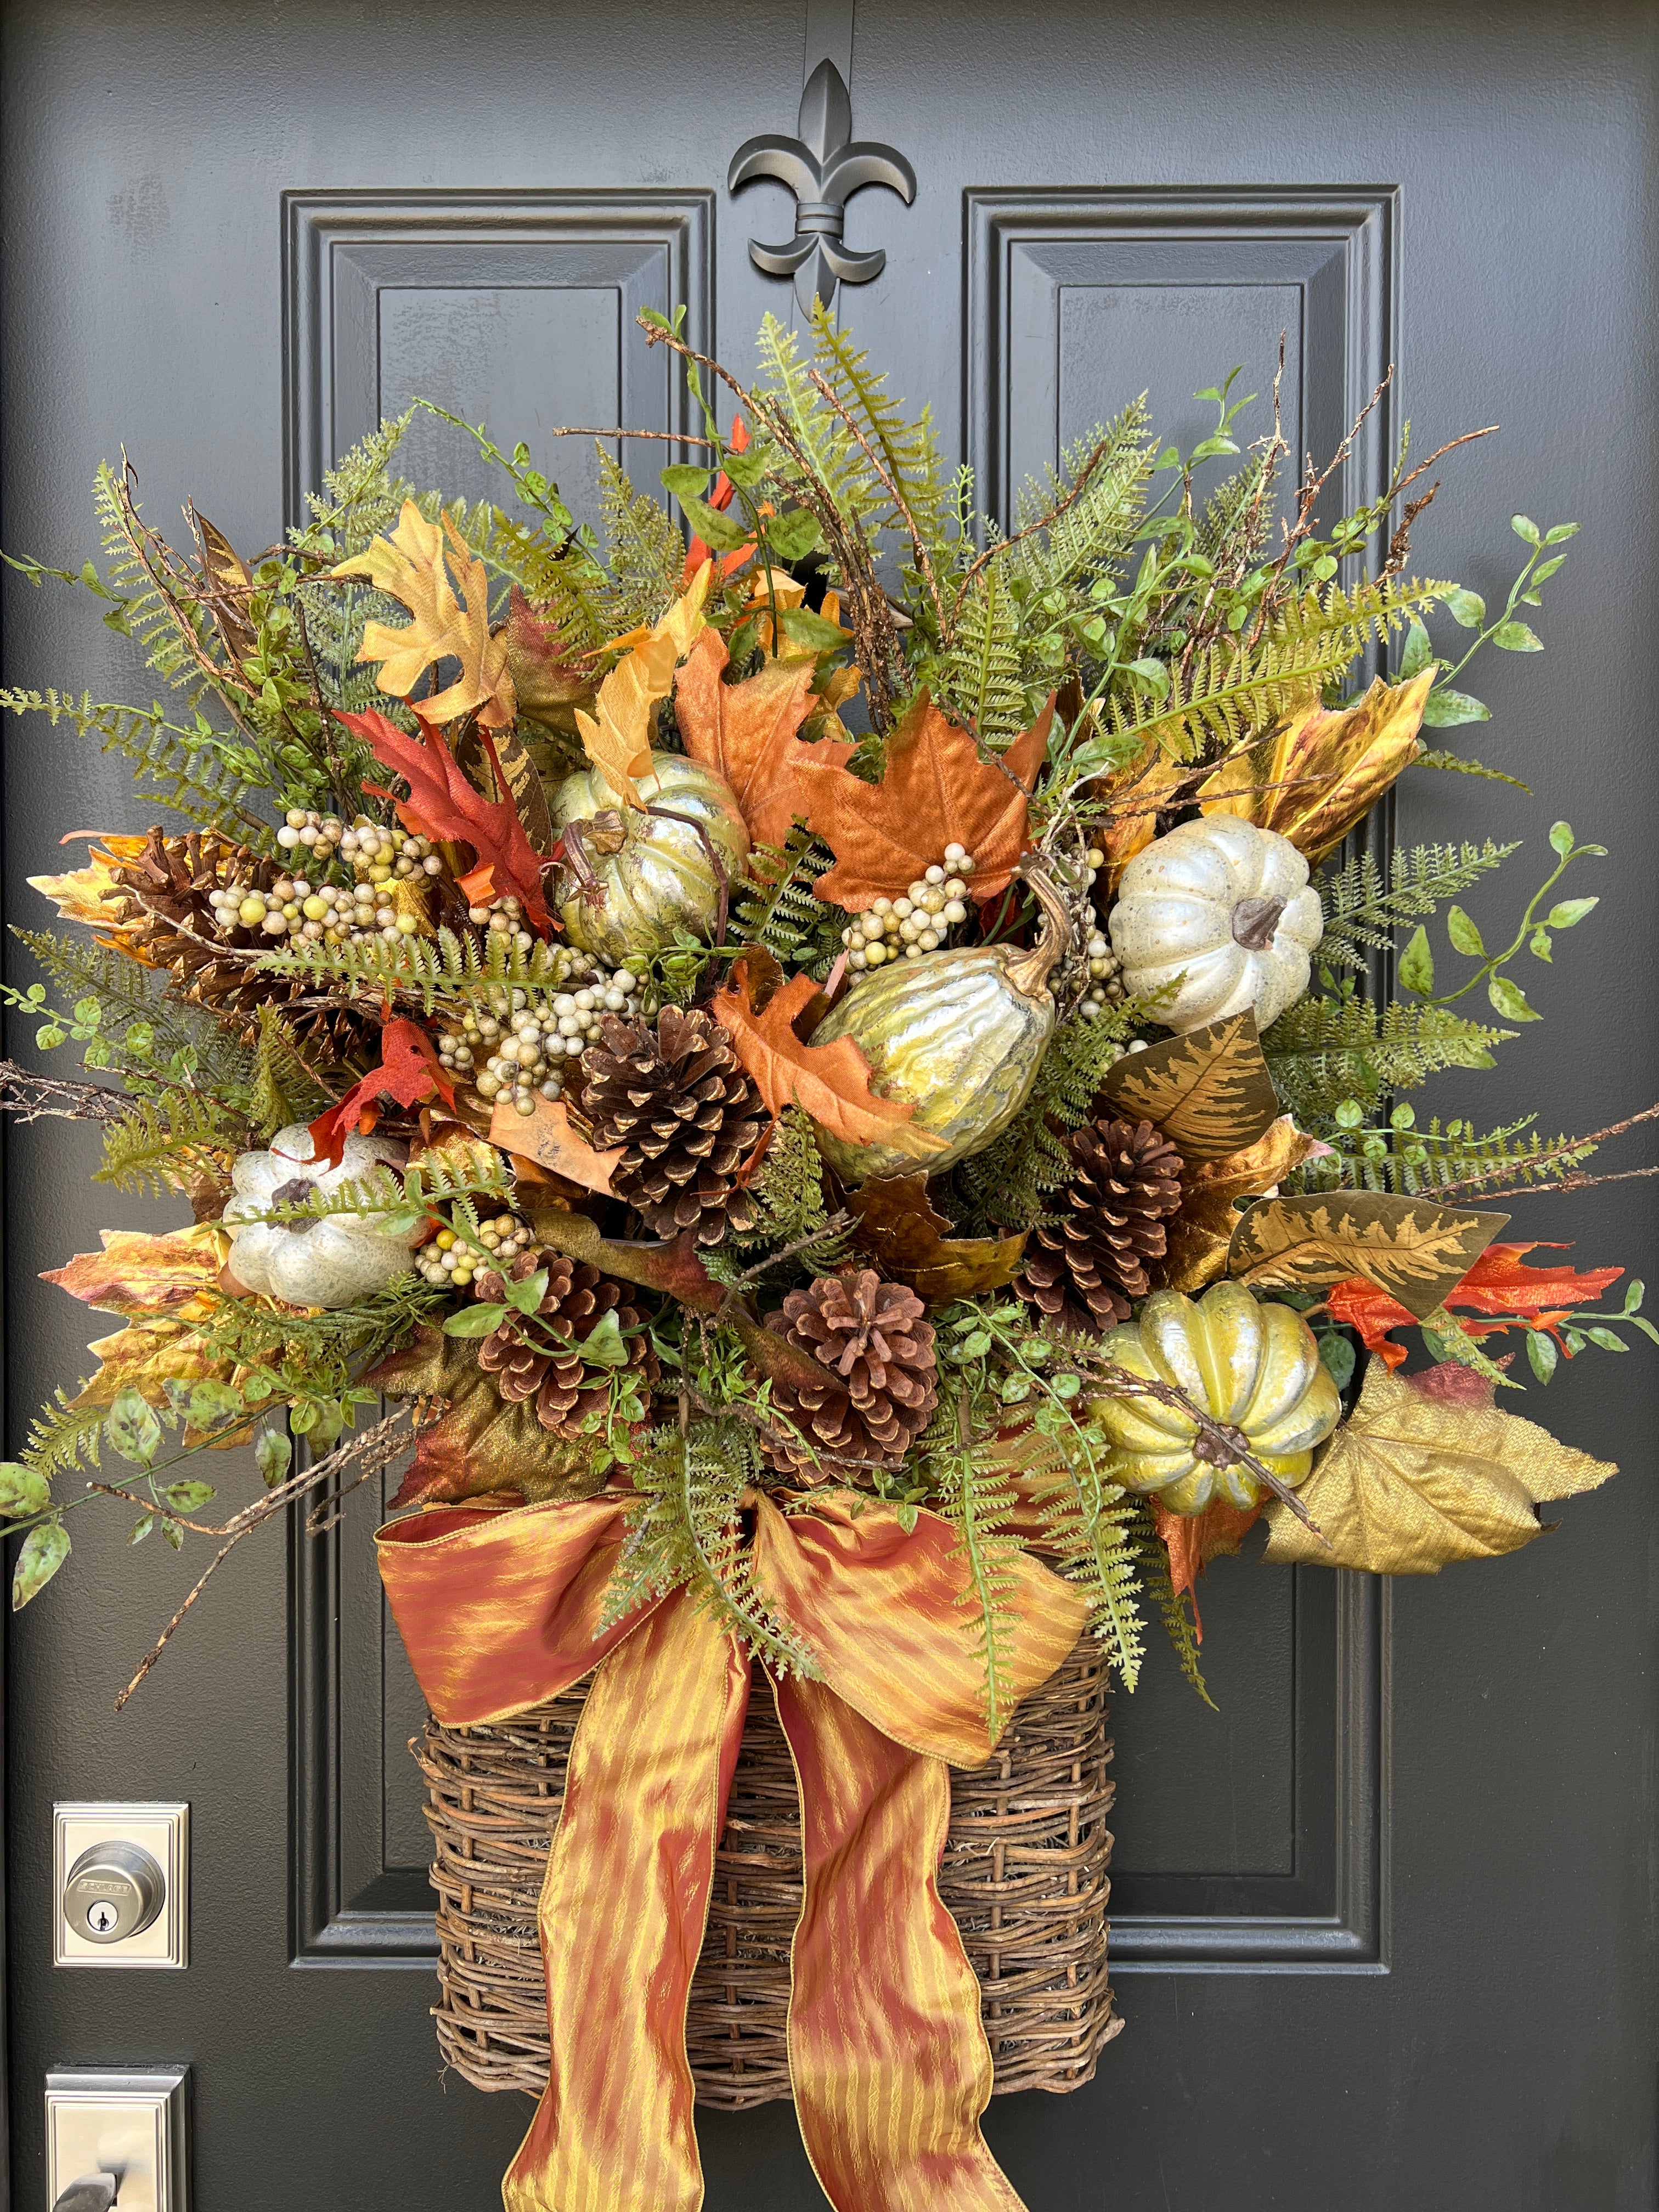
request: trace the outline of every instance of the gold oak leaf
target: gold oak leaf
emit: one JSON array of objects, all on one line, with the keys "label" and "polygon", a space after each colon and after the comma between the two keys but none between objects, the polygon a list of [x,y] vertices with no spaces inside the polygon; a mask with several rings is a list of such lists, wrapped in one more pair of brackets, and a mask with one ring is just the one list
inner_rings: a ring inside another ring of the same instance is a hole
[{"label": "gold oak leaf", "polygon": [[1241,1223],[1235,1201],[1267,1193],[1321,1147],[1318,1141],[1297,1130],[1290,1116],[1281,1115],[1256,1142],[1219,1160],[1195,1162],[1182,1173],[1181,1210],[1170,1224],[1165,1262],[1157,1279],[1161,1285],[1191,1294],[1210,1285],[1226,1272],[1231,1239]]},{"label": "gold oak leaf", "polygon": [[1431,668],[1409,682],[1390,688],[1379,677],[1359,701],[1334,711],[1316,705],[1288,720],[1259,746],[1222,769],[1201,787],[1199,795],[1202,812],[1232,814],[1285,836],[1315,865],[1328,855],[1421,750],[1417,734],[1435,672]]},{"label": "gold oak leaf", "polygon": [[1000,1289],[1012,1280],[1022,1258],[1026,1239],[1024,1232],[1002,1238],[958,1238],[950,1236],[951,1224],[929,1201],[925,1171],[908,1176],[871,1179],[848,1195],[848,1205],[857,1223],[854,1237],[859,1248],[878,1264],[885,1279],[905,1285],[932,1305]]},{"label": "gold oak leaf", "polygon": [[421,1431],[414,1461],[393,1502],[397,1505],[449,1502],[511,1490],[528,1500],[589,1496],[603,1486],[605,1477],[593,1470],[591,1444],[553,1437],[537,1419],[533,1401],[517,1404],[501,1398],[493,1376],[478,1367],[477,1341],[450,1338],[428,1324],[421,1324],[408,1345],[390,1355],[362,1378],[367,1385],[392,1396],[441,1401],[447,1407],[439,1420]]},{"label": "gold oak leaf", "polygon": [[592,715],[578,708],[574,718],[587,757],[623,803],[643,809],[636,779],[650,775],[656,705],[673,690],[676,667],[702,629],[713,563],[705,561],[688,588],[658,623],[627,651],[599,686]]},{"label": "gold oak leaf", "polygon": [[[439,524],[428,524],[412,501],[404,501],[396,530],[328,572],[335,577],[361,576],[409,608],[412,620],[398,629],[374,620],[366,623],[358,662],[380,662],[376,682],[390,696],[407,698],[428,668],[450,657],[460,663],[460,675],[447,690],[415,703],[423,720],[441,724],[473,712],[491,730],[511,725],[516,706],[505,634],[490,634],[487,574],[483,561],[471,555],[447,512]],[[445,558],[445,537],[465,603],[458,595]]]},{"label": "gold oak leaf", "polygon": [[1315,1289],[1358,1276],[1376,1285],[1420,1321],[1432,1315],[1509,1218],[1508,1214],[1461,1212],[1428,1200],[1377,1193],[1341,1192],[1267,1200],[1248,1210],[1233,1234],[1228,1267],[1234,1276],[1260,1288]]},{"label": "gold oak leaf", "polygon": [[1433,1574],[1449,1561],[1498,1556],[1528,1543],[1542,1531],[1535,1504],[1591,1491],[1617,1472],[1616,1467],[1559,1443],[1540,1426],[1490,1406],[1452,1402],[1430,1396],[1374,1358],[1369,1364],[1358,1407],[1324,1449],[1297,1495],[1327,1542],[1322,1543],[1279,1502],[1267,1510],[1271,1534],[1264,1557],[1268,1562],[1317,1564],[1389,1574]]},{"label": "gold oak leaf", "polygon": [[1163,1131],[1189,1162],[1220,1160],[1257,1142],[1280,1115],[1280,1103],[1260,1046],[1254,1012],[1248,1011],[1120,1060],[1107,1076],[1103,1089],[1116,1112],[1127,1119],[1150,1121]]}]

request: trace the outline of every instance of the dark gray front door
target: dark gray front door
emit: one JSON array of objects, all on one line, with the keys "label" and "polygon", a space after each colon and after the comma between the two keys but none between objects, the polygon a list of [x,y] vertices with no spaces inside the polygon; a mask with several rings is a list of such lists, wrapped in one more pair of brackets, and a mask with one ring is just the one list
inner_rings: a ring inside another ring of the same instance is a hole
[{"label": "dark gray front door", "polygon": [[[1613,847],[1595,949],[1536,985],[1546,1020],[1516,1046],[1481,1110],[1524,1098],[1549,1130],[1595,1126],[1655,1097],[1655,660],[1654,11],[1615,4],[1103,5],[866,3],[852,52],[854,125],[915,165],[915,207],[872,191],[854,204],[848,242],[887,248],[884,275],[842,299],[847,319],[1003,506],[1018,479],[1146,386],[1167,434],[1190,440],[1201,414],[1188,396],[1238,363],[1265,395],[1281,330],[1291,442],[1325,453],[1391,361],[1400,375],[1348,477],[1362,495],[1408,412],[1422,447],[1495,419],[1504,434],[1459,457],[1414,549],[1426,571],[1504,589],[1513,510],[1585,525],[1547,613],[1544,660],[1491,672],[1483,747],[1540,795],[1442,778],[1402,795],[1406,835],[1542,836],[1555,813]],[[1655,2203],[1653,1374],[1638,1357],[1565,1371],[1552,1386],[1552,1425],[1626,1471],[1522,1557],[1388,1590],[1362,1578],[1225,1564],[1202,1593],[1214,1715],[1163,1666],[1119,1715],[1115,1978],[1128,2026],[1081,2094],[998,2100],[988,2131],[1032,2211],[1636,2212]],[[333,454],[418,391],[547,458],[557,424],[673,424],[678,398],[631,325],[636,307],[688,302],[691,329],[740,362],[762,312],[791,295],[750,265],[746,240],[788,236],[793,205],[777,185],[723,191],[739,142],[793,125],[804,64],[802,0],[756,0],[738,12],[506,0],[282,0],[264,8],[17,0],[5,9],[4,544],[68,567],[88,550],[93,469],[125,441],[158,522],[188,494],[241,546],[269,543]],[[209,2212],[466,2212],[489,2205],[529,2106],[441,2080],[429,2026],[431,1940],[417,1781],[404,1747],[420,1709],[380,1606],[362,1497],[337,1539],[242,1548],[125,1717],[111,1700],[185,1585],[187,1562],[78,1520],[73,1566],[11,1632],[9,1859],[12,2180],[20,2212],[45,2205],[40,2094],[49,2066],[187,2060],[194,2069],[196,2201]],[[184,1974],[53,1972],[48,1865],[53,1799],[189,1799],[195,1825],[191,1965]],[[161,1218],[91,1189],[83,1136],[46,1123],[7,1139],[9,1442],[53,1382],[82,1372],[87,1316],[33,1278],[112,1224]],[[6,732],[8,915],[40,919],[25,883],[68,830],[144,821],[112,763],[33,721]],[[74,605],[7,580],[6,680],[148,700],[128,647]],[[787,2106],[702,2124],[711,2208],[817,2204]],[[1573,1202],[1580,1255],[1641,1261],[1654,1213],[1638,1183]],[[410,466],[472,495],[487,481],[433,428]],[[1559,1235],[1565,1202],[1541,1197],[1518,1233]],[[556,465],[580,495],[590,449],[573,440]]]}]

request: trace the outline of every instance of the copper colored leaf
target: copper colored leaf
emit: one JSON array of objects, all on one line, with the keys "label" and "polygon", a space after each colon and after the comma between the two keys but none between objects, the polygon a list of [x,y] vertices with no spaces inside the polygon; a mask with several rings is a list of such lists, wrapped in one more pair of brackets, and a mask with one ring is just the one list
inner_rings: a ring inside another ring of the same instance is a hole
[{"label": "copper colored leaf", "polygon": [[[1466,1309],[1473,1317],[1459,1319],[1457,1326],[1474,1338],[1502,1332],[1521,1322],[1555,1333],[1572,1310],[1594,1304],[1624,1271],[1616,1266],[1577,1272],[1568,1267],[1528,1267],[1521,1264],[1524,1255],[1542,1248],[1535,1243],[1492,1243],[1443,1301],[1447,1309]],[[1392,1330],[1410,1326],[1416,1317],[1385,1291],[1361,1277],[1339,1282],[1327,1294],[1325,1302],[1334,1318],[1357,1329],[1367,1349],[1378,1353],[1389,1367],[1400,1366],[1407,1356],[1407,1347],[1393,1340]]]},{"label": "copper colored leaf", "polygon": [[229,1240],[216,1224],[207,1223],[158,1236],[131,1231],[102,1231],[103,1253],[78,1255],[63,1268],[44,1272],[41,1279],[57,1285],[76,1298],[102,1310],[139,1316],[181,1311],[216,1288],[219,1272],[229,1250]]},{"label": "copper colored leaf", "polygon": [[1213,1559],[1237,1554],[1244,1536],[1261,1516],[1260,1504],[1243,1510],[1219,1498],[1199,1514],[1184,1516],[1169,1512],[1154,1496],[1151,1503],[1155,1528],[1168,1553],[1171,1587],[1177,1600],[1188,1593],[1192,1595],[1194,1638],[1201,1644],[1203,1633],[1196,1594],[1196,1583]]},{"label": "copper colored leaf", "polygon": [[891,736],[884,778],[872,787],[831,763],[802,764],[798,770],[810,805],[809,823],[835,851],[837,864],[817,883],[817,896],[851,911],[863,911],[879,896],[898,894],[941,858],[947,844],[959,842],[977,862],[969,886],[975,900],[988,901],[1006,890],[1016,863],[1029,845],[1029,799],[1044,758],[1054,711],[1052,700],[1036,722],[999,757],[986,757],[969,732],[948,721],[922,690]]},{"label": "copper colored leaf", "polygon": [[520,715],[550,728],[574,735],[575,707],[591,707],[598,677],[586,658],[570,650],[550,611],[532,605],[516,583],[509,592],[508,615],[504,631],[507,665],[514,682]]},{"label": "copper colored leaf", "polygon": [[1365,1192],[1338,1192],[1265,1200],[1244,1214],[1233,1235],[1228,1265],[1231,1274],[1258,1288],[1316,1289],[1358,1275],[1386,1290],[1420,1321],[1435,1312],[1509,1217],[1505,1214],[1462,1212],[1425,1199]]},{"label": "copper colored leaf", "polygon": [[558,1206],[536,1209],[530,1218],[538,1241],[548,1249],[590,1263],[613,1278],[668,1296],[696,1311],[714,1312],[725,1303],[726,1291],[707,1272],[692,1231],[669,1243],[607,1238],[590,1216]]},{"label": "copper colored leaf", "polygon": [[422,1323],[410,1342],[368,1371],[363,1382],[391,1396],[441,1401],[447,1408],[436,1422],[421,1431],[413,1462],[392,1504],[396,1506],[447,1502],[512,1491],[528,1500],[589,1496],[604,1486],[590,1446],[555,1437],[537,1419],[533,1401],[513,1403],[500,1397],[494,1376],[478,1366],[476,1346]]},{"label": "copper colored leaf", "polygon": [[676,714],[686,753],[722,775],[736,795],[753,842],[781,846],[796,817],[810,813],[811,795],[797,785],[798,765],[844,767],[855,750],[852,743],[830,738],[810,744],[798,736],[802,721],[822,705],[812,693],[813,660],[767,661],[757,673],[733,685],[721,680],[728,664],[726,645],[716,631],[706,631],[697,641],[679,677],[676,690]]},{"label": "copper colored leaf", "polygon": [[378,1121],[383,1097],[406,1109],[437,1097],[453,1103],[453,1083],[441,1067],[431,1038],[411,1020],[399,1017],[386,1024],[382,1030],[380,1066],[372,1070],[308,1126],[316,1159],[338,1165],[347,1138],[354,1130],[370,1131]]},{"label": "copper colored leaf", "polygon": [[1298,1496],[1328,1541],[1322,1543],[1279,1503],[1267,1507],[1271,1535],[1265,1558],[1273,1563],[1310,1563],[1391,1574],[1434,1573],[1449,1561],[1494,1556],[1519,1548],[1541,1533],[1536,1504],[1589,1491],[1615,1474],[1617,1468],[1558,1442],[1540,1426],[1487,1405],[1452,1402],[1417,1388],[1374,1359],[1369,1364],[1359,1405],[1325,1447]]},{"label": "copper colored leaf", "polygon": [[1220,1160],[1189,1164],[1182,1176],[1182,1207],[1168,1227],[1167,1256],[1154,1278],[1159,1285],[1193,1294],[1226,1273],[1231,1241],[1241,1221],[1236,1201],[1271,1192],[1285,1176],[1324,1147],[1297,1129],[1290,1116],[1282,1115],[1255,1143]]},{"label": "copper colored leaf", "polygon": [[1437,671],[1431,666],[1408,682],[1390,688],[1378,677],[1359,702],[1334,711],[1316,705],[1286,722],[1263,744],[1221,769],[1200,788],[1200,803],[1204,813],[1230,813],[1287,836],[1315,865],[1328,856],[1420,752],[1417,732]]},{"label": "copper colored leaf", "polygon": [[505,637],[490,634],[487,574],[483,561],[471,554],[447,513],[440,524],[428,524],[412,501],[404,500],[396,530],[328,572],[337,577],[362,576],[408,607],[413,619],[403,628],[373,621],[366,623],[357,660],[380,663],[376,679],[384,692],[407,699],[428,669],[447,658],[459,661],[461,673],[447,689],[417,702],[417,711],[427,722],[443,723],[475,712],[487,728],[506,727],[514,720],[515,701]]},{"label": "copper colored leaf", "polygon": [[872,1178],[850,1194],[847,1203],[857,1223],[855,1243],[875,1262],[885,1279],[908,1286],[930,1304],[944,1304],[1004,1287],[1018,1270],[1026,1241],[1025,1233],[1000,1238],[959,1238],[950,1236],[951,1224],[930,1203],[925,1171],[905,1176]]},{"label": "copper colored leaf", "polygon": [[795,1103],[825,1130],[851,1144],[881,1142],[909,1149],[918,1159],[946,1148],[944,1139],[906,1127],[915,1110],[909,1103],[881,1098],[871,1088],[871,1068],[854,1040],[844,1037],[821,1048],[801,1041],[792,1024],[817,995],[818,987],[808,975],[796,975],[775,992],[759,1013],[755,1011],[744,955],[733,965],[732,978],[712,1003],[714,1018],[731,1035],[738,1059],[759,1089],[769,1110],[775,1115]]},{"label": "copper colored leaf", "polygon": [[[341,721],[368,742],[378,760],[409,784],[410,799],[394,802],[404,826],[440,842],[462,842],[472,848],[477,868],[491,871],[492,896],[516,896],[531,926],[546,935],[553,925],[542,890],[542,859],[532,844],[511,797],[488,798],[470,781],[442,733],[422,723],[419,737],[408,737],[377,709],[339,715]],[[494,740],[482,739],[486,758],[494,753]],[[497,790],[507,785],[506,774],[495,778]],[[364,788],[385,797],[380,787],[367,784]]]},{"label": "copper colored leaf", "polygon": [[651,631],[630,647],[599,684],[592,714],[578,710],[575,720],[586,755],[620,800],[635,807],[642,807],[635,780],[650,774],[656,706],[673,689],[677,663],[690,648],[702,627],[712,569],[705,562],[691,584]]},{"label": "copper colored leaf", "polygon": [[492,1144],[510,1153],[532,1160],[542,1168],[599,1195],[611,1193],[614,1168],[623,1154],[622,1146],[602,1153],[594,1150],[572,1127],[565,1101],[537,1098],[532,1114],[521,1115],[509,1098],[495,1103],[489,1133]]},{"label": "copper colored leaf", "polygon": [[1121,1059],[1106,1077],[1103,1090],[1116,1112],[1127,1119],[1151,1121],[1193,1162],[1223,1159],[1261,1139],[1280,1114],[1280,1104],[1258,1041],[1255,1014],[1248,1011]]}]

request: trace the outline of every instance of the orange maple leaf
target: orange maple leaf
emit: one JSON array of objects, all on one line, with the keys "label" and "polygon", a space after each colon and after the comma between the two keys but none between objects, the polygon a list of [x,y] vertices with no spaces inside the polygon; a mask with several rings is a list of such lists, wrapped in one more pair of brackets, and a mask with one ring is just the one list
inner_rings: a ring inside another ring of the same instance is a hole
[{"label": "orange maple leaf", "polygon": [[796,775],[799,766],[843,769],[856,750],[853,743],[829,737],[815,744],[799,738],[799,726],[816,705],[811,690],[815,663],[810,656],[791,661],[769,661],[757,673],[734,685],[720,680],[729,663],[726,648],[717,631],[703,632],[678,674],[675,712],[687,755],[719,773],[733,789],[754,842],[781,846],[797,816],[807,817],[811,801]]},{"label": "orange maple leaf", "polygon": [[716,996],[711,1007],[715,1018],[731,1036],[737,1054],[775,1117],[793,1103],[832,1134],[854,1145],[881,1141],[912,1146],[918,1158],[945,1148],[944,1140],[920,1130],[906,1133],[902,1127],[915,1113],[911,1103],[881,1098],[870,1089],[871,1067],[851,1037],[817,1048],[797,1036],[793,1024],[819,991],[811,976],[795,975],[776,991],[758,1012],[754,1006],[754,963],[744,954],[733,965],[732,979]]},{"label": "orange maple leaf", "polygon": [[1151,1502],[1156,1530],[1169,1553],[1171,1584],[1177,1602],[1184,1593],[1192,1593],[1194,1638],[1201,1644],[1203,1633],[1195,1591],[1196,1582],[1212,1559],[1237,1553],[1243,1537],[1262,1513],[1261,1504],[1243,1510],[1218,1498],[1197,1515],[1183,1516],[1169,1512],[1154,1497]]},{"label": "orange maple leaf", "polygon": [[[691,582],[702,562],[714,557],[706,543],[694,532],[690,538],[682,577],[683,587]],[[721,578],[729,577],[754,555],[756,542],[752,539],[718,559]],[[725,512],[734,496],[734,488],[723,469],[718,475],[708,503],[718,511]],[[741,414],[735,416],[729,446],[732,452],[741,454],[751,441]]]},{"label": "orange maple leaf", "polygon": [[976,860],[970,893],[981,903],[1001,894],[1028,843],[1029,799],[1045,754],[1054,707],[1052,697],[1035,724],[998,757],[986,758],[970,732],[948,720],[922,690],[891,737],[883,781],[872,787],[836,763],[800,763],[795,772],[812,809],[806,818],[834,850],[837,863],[817,884],[817,896],[852,912],[865,911],[878,896],[896,896],[942,857],[946,844],[959,842]]},{"label": "orange maple leaf", "polygon": [[[1522,1256],[1538,1249],[1571,1249],[1562,1244],[1492,1243],[1444,1299],[1446,1308],[1463,1308],[1484,1318],[1459,1320],[1463,1332],[1476,1339],[1526,1322],[1559,1338],[1559,1326],[1575,1308],[1597,1299],[1625,1271],[1616,1266],[1577,1273],[1569,1267],[1524,1267]],[[1407,1347],[1392,1338],[1393,1329],[1417,1325],[1414,1316],[1376,1286],[1358,1278],[1337,1283],[1326,1292],[1325,1304],[1335,1318],[1357,1330],[1367,1349],[1378,1353],[1389,1369],[1397,1368],[1407,1357]]]}]

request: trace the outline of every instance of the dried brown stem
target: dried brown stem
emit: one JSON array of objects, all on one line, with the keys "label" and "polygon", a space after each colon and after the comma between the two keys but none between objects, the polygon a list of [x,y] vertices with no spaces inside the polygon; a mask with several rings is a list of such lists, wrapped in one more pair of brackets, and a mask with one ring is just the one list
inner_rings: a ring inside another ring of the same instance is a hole
[{"label": "dried brown stem", "polygon": [[70,1118],[106,1124],[119,1120],[129,1109],[125,1095],[99,1085],[35,1073],[8,1060],[0,1060],[0,1111],[15,1114],[23,1123],[44,1117]]},{"label": "dried brown stem", "polygon": [[[1565,1140],[1534,1155],[1528,1161],[1496,1163],[1489,1169],[1436,1187],[1431,1194],[1437,1199],[1467,1190],[1477,1190],[1492,1196],[1487,1186],[1516,1176],[1517,1173],[1600,1145],[1644,1122],[1659,1118],[1659,1103],[1622,1120],[1577,1139]],[[1521,1184],[1516,1191],[1500,1194],[1516,1196],[1529,1189],[1584,1188],[1590,1182],[1627,1179],[1626,1176],[1589,1177],[1578,1183],[1565,1178],[1550,1184]],[[1659,1170],[1648,1169],[1627,1171],[1627,1176],[1644,1176]]]},{"label": "dried brown stem", "polygon": [[951,612],[948,629],[941,629],[945,643],[954,636],[966,597],[974,582],[992,561],[1031,535],[1051,528],[1083,494],[1108,450],[1110,441],[1103,439],[1088,456],[1070,488],[1052,507],[1013,534],[983,550],[965,571]]}]

